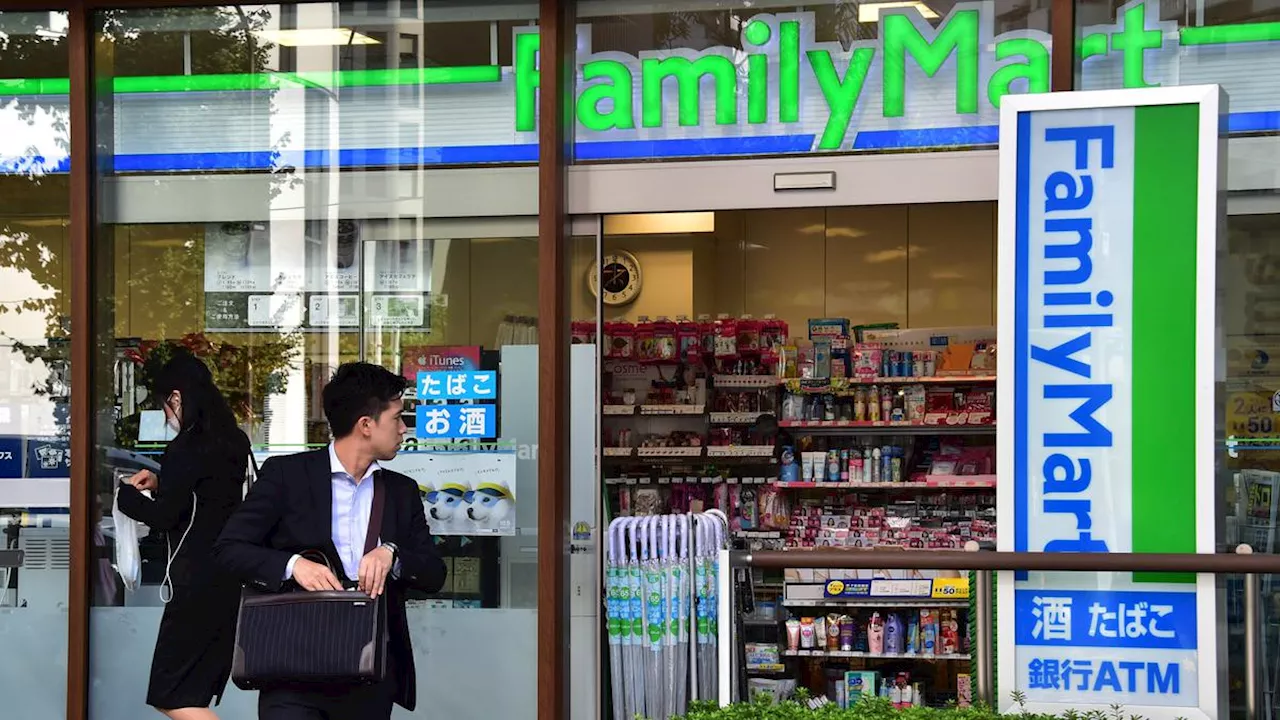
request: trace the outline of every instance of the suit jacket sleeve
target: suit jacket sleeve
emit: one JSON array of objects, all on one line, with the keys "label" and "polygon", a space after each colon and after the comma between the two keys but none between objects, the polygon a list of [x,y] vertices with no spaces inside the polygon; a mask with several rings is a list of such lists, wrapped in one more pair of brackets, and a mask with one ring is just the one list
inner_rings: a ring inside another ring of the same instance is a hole
[{"label": "suit jacket sleeve", "polygon": [[200,477],[199,464],[191,454],[182,448],[173,448],[163,456],[159,479],[160,486],[152,500],[125,482],[118,487],[117,502],[123,514],[154,529],[164,531],[177,529],[183,518],[191,512],[194,489]]},{"label": "suit jacket sleeve", "polygon": [[407,505],[408,523],[407,530],[399,543],[400,580],[410,586],[428,593],[436,593],[443,587],[446,576],[446,567],[436,548],[434,539],[427,524],[423,505],[419,498],[416,483],[402,476],[397,484],[399,488],[396,500]]},{"label": "suit jacket sleeve", "polygon": [[269,546],[268,541],[281,521],[286,500],[284,475],[279,460],[272,458],[263,463],[257,477],[244,501],[228,520],[213,547],[215,560],[227,571],[240,579],[274,591],[282,585],[286,567],[293,554]]}]

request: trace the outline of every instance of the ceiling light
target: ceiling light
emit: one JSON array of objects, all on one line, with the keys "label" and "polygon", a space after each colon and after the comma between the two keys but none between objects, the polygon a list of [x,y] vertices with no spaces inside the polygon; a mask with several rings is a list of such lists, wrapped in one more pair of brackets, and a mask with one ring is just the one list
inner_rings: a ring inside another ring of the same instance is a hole
[{"label": "ceiling light", "polygon": [[881,11],[888,9],[915,8],[924,19],[937,19],[939,15],[920,0],[893,0],[888,2],[865,3],[858,6],[858,18],[861,23],[875,23],[879,21]]},{"label": "ceiling light", "polygon": [[381,44],[378,40],[353,30],[345,28],[317,28],[313,29],[258,30],[254,34],[262,40],[282,46],[292,47],[361,45]]}]

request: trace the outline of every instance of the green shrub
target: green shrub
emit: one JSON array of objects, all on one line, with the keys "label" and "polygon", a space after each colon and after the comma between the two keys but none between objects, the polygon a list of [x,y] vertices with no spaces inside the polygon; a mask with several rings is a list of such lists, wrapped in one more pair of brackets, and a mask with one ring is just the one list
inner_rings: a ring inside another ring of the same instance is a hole
[{"label": "green shrub", "polygon": [[1016,693],[1014,699],[1021,711],[1005,715],[985,706],[938,708],[918,707],[895,709],[887,699],[876,697],[863,697],[850,708],[842,709],[832,703],[812,709],[803,699],[775,702],[767,695],[758,696],[755,700],[722,708],[711,702],[695,702],[682,720],[1144,720],[1140,716],[1127,714],[1122,707],[1114,706],[1107,711],[1092,711],[1084,713],[1069,711],[1060,716],[1026,711],[1021,698]]}]

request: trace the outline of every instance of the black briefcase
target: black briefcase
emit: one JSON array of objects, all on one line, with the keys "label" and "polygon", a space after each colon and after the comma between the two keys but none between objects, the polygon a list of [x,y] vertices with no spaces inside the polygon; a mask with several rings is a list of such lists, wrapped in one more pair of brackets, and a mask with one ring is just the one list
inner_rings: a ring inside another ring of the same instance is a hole
[{"label": "black briefcase", "polygon": [[[356,590],[310,592],[298,589],[272,593],[252,593],[246,590],[241,603],[230,679],[242,690],[258,690],[297,686],[345,684],[375,684],[385,679],[387,672],[387,596],[385,592],[376,599]],[[366,545],[366,553],[376,544],[383,503],[381,480],[375,476],[373,505]],[[306,556],[318,555],[329,566],[329,560],[321,553],[307,552]]]}]

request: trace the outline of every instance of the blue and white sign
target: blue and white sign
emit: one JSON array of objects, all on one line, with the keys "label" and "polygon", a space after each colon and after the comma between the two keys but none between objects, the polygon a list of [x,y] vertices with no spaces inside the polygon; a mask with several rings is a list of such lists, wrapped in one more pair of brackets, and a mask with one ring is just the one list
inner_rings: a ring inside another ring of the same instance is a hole
[{"label": "blue and white sign", "polygon": [[417,397],[421,400],[480,400],[497,399],[497,373],[493,371],[454,371],[452,372],[419,372],[417,376]]},{"label": "blue and white sign", "polygon": [[[998,443],[998,549],[1032,553],[1215,553],[1217,515],[1214,468],[1216,348],[1222,347],[1216,319],[1214,278],[1225,169],[1219,162],[1225,97],[1213,86],[1007,97],[1002,106],[1000,159]],[[1222,614],[1214,577],[1190,574],[1021,572],[1000,574],[998,614],[1012,626],[999,633],[997,706],[1014,713],[1013,691],[1020,693],[1030,712],[1053,713],[1103,711],[1120,704],[1125,713],[1160,720],[1225,717],[1225,693],[1217,637]]]},{"label": "blue and white sign", "polygon": [[15,436],[0,437],[0,478],[14,479],[23,477],[23,438]]},{"label": "blue and white sign", "polygon": [[417,438],[442,440],[463,439],[480,439],[496,437],[496,405],[435,405],[419,404],[416,409],[416,419],[415,430]]}]

